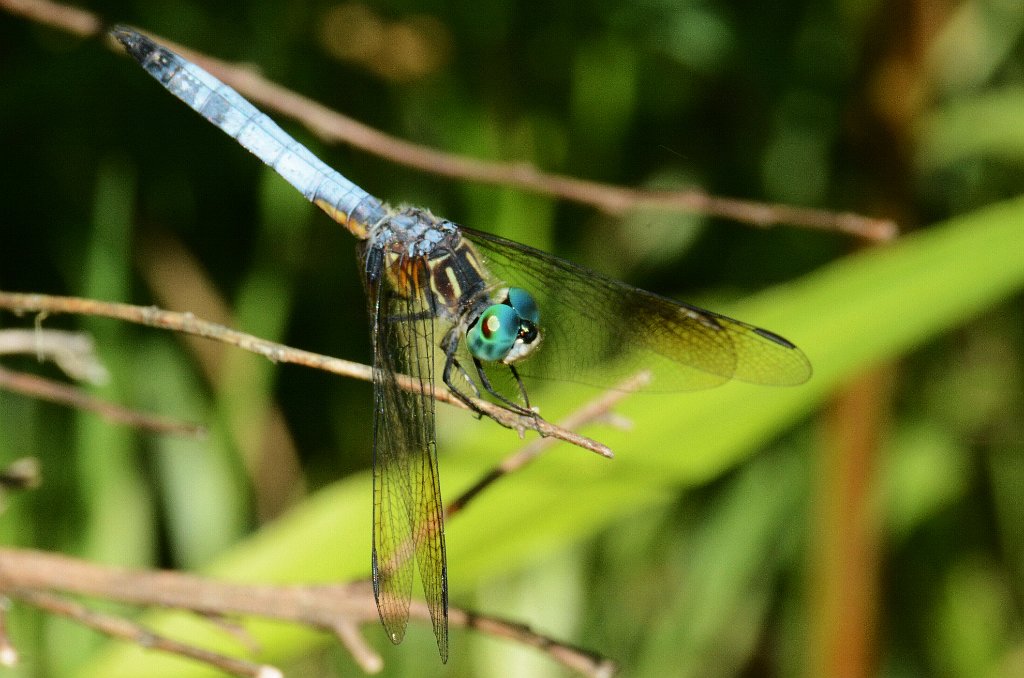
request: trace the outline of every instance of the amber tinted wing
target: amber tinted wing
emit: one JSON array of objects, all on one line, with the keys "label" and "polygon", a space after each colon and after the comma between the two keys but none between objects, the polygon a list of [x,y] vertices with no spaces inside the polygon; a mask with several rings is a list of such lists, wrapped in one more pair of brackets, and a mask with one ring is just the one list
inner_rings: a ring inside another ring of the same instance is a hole
[{"label": "amber tinted wing", "polygon": [[609,385],[637,368],[654,368],[656,378],[651,390],[668,391],[710,388],[731,379],[766,385],[795,385],[805,382],[812,375],[809,360],[795,345],[775,333],[726,316],[648,292],[527,246],[463,227],[463,234],[472,241],[492,275],[501,283],[523,287],[536,297],[540,308],[542,343],[535,354],[517,366],[523,374],[546,378]]}]

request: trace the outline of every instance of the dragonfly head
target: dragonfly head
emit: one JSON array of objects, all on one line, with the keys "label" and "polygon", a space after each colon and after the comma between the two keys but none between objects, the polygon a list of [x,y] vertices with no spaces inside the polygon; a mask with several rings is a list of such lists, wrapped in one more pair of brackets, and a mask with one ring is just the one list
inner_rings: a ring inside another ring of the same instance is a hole
[{"label": "dragonfly head", "polygon": [[486,307],[470,325],[467,331],[467,345],[471,354],[478,359],[488,361],[499,361],[510,364],[527,356],[539,346],[542,337],[538,328],[539,310],[533,297],[523,288],[509,287],[498,294],[500,302]]}]

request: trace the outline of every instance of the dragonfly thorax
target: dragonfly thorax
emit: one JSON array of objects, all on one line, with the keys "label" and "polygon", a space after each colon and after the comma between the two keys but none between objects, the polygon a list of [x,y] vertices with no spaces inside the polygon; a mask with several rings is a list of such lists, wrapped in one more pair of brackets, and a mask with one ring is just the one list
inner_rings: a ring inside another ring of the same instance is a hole
[{"label": "dragonfly thorax", "polygon": [[462,237],[458,227],[452,222],[435,217],[429,211],[415,208],[404,208],[393,212],[369,229],[365,264],[367,280],[374,281],[385,279],[393,292],[437,317],[445,318],[453,322],[465,316],[467,309],[475,307],[479,298],[486,293],[485,272],[475,251]]},{"label": "dragonfly thorax", "polygon": [[458,227],[450,221],[436,217],[429,210],[411,207],[404,207],[390,213],[387,217],[370,227],[368,237],[371,245],[407,257],[430,257],[454,239],[458,239]]}]

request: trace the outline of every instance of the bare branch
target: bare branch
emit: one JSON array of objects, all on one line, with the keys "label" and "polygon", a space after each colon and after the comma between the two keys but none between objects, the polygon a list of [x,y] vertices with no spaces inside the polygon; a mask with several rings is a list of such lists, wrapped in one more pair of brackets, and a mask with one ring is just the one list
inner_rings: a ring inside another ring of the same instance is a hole
[{"label": "bare branch", "polygon": [[483,615],[471,614],[459,609],[450,610],[449,619],[451,623],[480,631],[496,637],[505,638],[542,650],[567,667],[593,678],[608,678],[617,674],[618,666],[614,661],[581,648],[565,644],[550,645],[548,638],[533,631],[530,627],[494,617]]},{"label": "bare branch", "polygon": [[380,655],[369,646],[357,625],[343,619],[335,627],[335,633],[339,640],[346,648],[354,659],[367,674],[375,674],[381,671],[383,667],[383,661]]},{"label": "bare branch", "polygon": [[83,605],[49,593],[24,589],[10,589],[7,594],[44,611],[67,618],[112,637],[136,644],[142,647],[165,652],[202,662],[231,674],[253,678],[280,678],[283,674],[275,668],[235,658],[176,641],[151,631],[140,625],[124,618],[91,610]]},{"label": "bare branch", "polygon": [[36,356],[39,361],[49,360],[53,362],[70,378],[96,385],[104,384],[109,381],[109,373],[96,355],[94,341],[89,333],[58,330],[43,330],[9,329],[0,331],[0,355],[26,354]]},{"label": "bare branch", "polygon": [[[482,476],[480,480],[453,501],[446,507],[445,514],[446,520],[464,509],[469,502],[496,481],[524,467],[550,448],[554,441],[550,438],[541,438],[510,455]],[[607,418],[612,408],[628,395],[643,387],[650,382],[651,376],[649,372],[643,371],[626,380],[582,407],[561,421],[558,426],[567,430],[576,430],[590,423]]]},{"label": "bare branch", "polygon": [[203,426],[156,415],[131,410],[95,397],[77,388],[31,374],[13,371],[0,367],[0,388],[43,400],[92,412],[109,421],[155,432],[198,438],[206,437],[206,430]]},{"label": "bare branch", "polygon": [[[154,606],[195,612],[205,616],[240,615],[255,616],[300,624],[336,633],[350,649],[361,644],[344,625],[377,624],[378,616],[371,586],[368,581],[341,585],[257,585],[232,583],[171,571],[140,571],[102,566],[65,556],[37,551],[0,548],[0,592],[46,610],[67,616],[109,634],[150,647],[183,654],[189,651],[206,652],[157,636],[131,622],[100,616],[84,607],[50,595],[54,591],[144,606]],[[537,648],[559,663],[590,676],[605,676],[614,664],[605,658],[534,632],[527,627],[496,618],[476,614],[452,607],[448,614],[451,623]],[[425,602],[413,601],[410,617],[426,622],[431,620]],[[360,650],[367,665],[373,664],[372,651]],[[209,658],[193,657],[212,664]]]},{"label": "bare branch", "polygon": [[[367,126],[279,85],[244,67],[215,59],[149,33],[153,37],[209,71],[254,102],[294,118],[329,143],[346,143],[394,162],[442,176],[513,187],[535,193],[588,205],[612,215],[639,209],[692,212],[727,218],[762,228],[786,224],[807,228],[847,233],[871,241],[890,241],[899,233],[894,220],[874,218],[847,212],[839,213],[823,210],[718,197],[699,190],[659,191],[629,188],[544,172],[527,163],[502,163],[452,154],[409,142]],[[41,0],[0,0],[0,8],[82,36],[96,35],[102,25],[96,17],[80,10]]]},{"label": "bare branch", "polygon": [[0,666],[8,667],[13,667],[17,665],[20,659],[17,651],[14,647],[7,632],[7,614],[10,604],[9,598],[4,597],[0,602]]},{"label": "bare branch", "polygon": [[13,14],[24,16],[39,23],[64,30],[80,37],[88,37],[96,35],[102,28],[102,22],[96,15],[80,9],[69,6],[42,0],[0,0],[0,7]]},{"label": "bare branch", "polygon": [[201,612],[196,614],[198,614],[223,631],[252,654],[256,654],[261,650],[261,646],[257,639],[242,624],[219,613]]},{"label": "bare branch", "polygon": [[[295,348],[266,340],[197,318],[192,314],[167,311],[152,306],[146,307],[80,298],[33,294],[11,293],[0,291],[0,308],[16,313],[65,313],[105,317],[198,336],[229,344],[265,357],[274,362],[296,364],[366,381],[372,381],[372,367]],[[594,440],[554,425],[536,416],[524,416],[483,400],[475,400],[474,405],[485,414],[506,427],[518,430],[533,429],[542,435],[560,439],[608,458],[615,456],[608,447]],[[441,402],[467,409],[466,405],[444,388],[431,388],[429,395]],[[399,375],[398,383],[404,389],[415,392],[423,389],[418,381]]]},{"label": "bare branch", "polygon": [[40,485],[41,477],[39,460],[35,457],[23,457],[13,461],[0,471],[0,488],[7,490],[23,490],[34,489]]}]

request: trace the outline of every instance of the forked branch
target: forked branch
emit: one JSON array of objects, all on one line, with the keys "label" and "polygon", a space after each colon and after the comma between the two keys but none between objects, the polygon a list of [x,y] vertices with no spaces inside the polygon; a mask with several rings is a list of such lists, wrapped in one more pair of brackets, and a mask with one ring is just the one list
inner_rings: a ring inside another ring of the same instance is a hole
[{"label": "forked branch", "polygon": [[[545,172],[525,162],[507,163],[480,159],[444,152],[390,135],[359,122],[263,77],[250,68],[218,60],[150,33],[151,37],[198,64],[254,102],[295,119],[329,143],[346,143],[393,162],[442,176],[510,187],[590,206],[614,216],[638,209],[655,209],[673,212],[689,212],[721,217],[763,228],[785,224],[819,230],[828,230],[851,234],[868,241],[892,240],[899,232],[893,220],[850,213],[718,197],[696,189],[658,191],[613,185]],[[46,25],[84,37],[95,37],[102,31],[104,22],[94,15],[80,9],[42,0],[0,0],[0,8]]]},{"label": "forked branch", "polygon": [[[181,313],[163,310],[153,306],[146,307],[81,298],[34,294],[13,293],[0,291],[0,308],[17,314],[34,313],[87,315],[110,318],[202,337],[222,342],[265,357],[274,362],[296,364],[366,381],[372,381],[373,371],[370,366],[290,347],[286,345],[273,342],[198,318],[190,313]],[[526,416],[515,413],[486,401],[475,400],[474,405],[494,420],[509,428],[519,430],[534,429],[543,436],[557,438],[609,458],[614,455],[608,447],[594,440],[554,425],[536,416]],[[445,389],[432,389],[430,395],[438,401],[466,409],[470,408]],[[400,387],[418,392],[422,387],[415,379],[399,378]]]},{"label": "forked branch", "polygon": [[[128,619],[92,610],[83,603],[65,598],[63,594],[73,594],[149,607],[153,606],[190,611],[217,621],[225,616],[258,616],[307,625],[334,633],[367,672],[375,672],[383,665],[380,658],[363,639],[358,626],[368,623],[376,624],[378,616],[372,590],[368,582],[343,585],[307,586],[239,585],[175,572],[129,571],[36,551],[0,549],[0,594],[50,613],[64,616],[107,635],[150,648],[201,661],[233,675],[272,678],[281,674],[273,667],[228,656],[164,636]],[[31,313],[49,314],[68,313],[106,317],[205,337],[243,348],[278,362],[290,362],[362,379],[372,379],[371,367],[288,347],[196,318],[193,314],[77,298],[0,292],[0,309],[20,314]],[[595,400],[557,426],[537,418],[517,415],[483,401],[476,403],[507,425],[518,429],[534,428],[547,437],[509,457],[449,507],[449,516],[457,512],[489,484],[527,464],[558,438],[610,457],[609,448],[569,430],[609,416],[612,407],[627,393],[643,385],[648,375],[641,374]],[[587,676],[612,676],[618,667],[606,658],[537,633],[520,624],[451,607],[449,622],[540,649],[554,660]],[[17,654],[4,633],[0,633],[0,661],[17,662]],[[414,601],[409,616],[427,621],[431,618],[425,604]],[[441,388],[430,395],[456,406],[465,406]],[[410,378],[402,387],[419,388]]]}]

